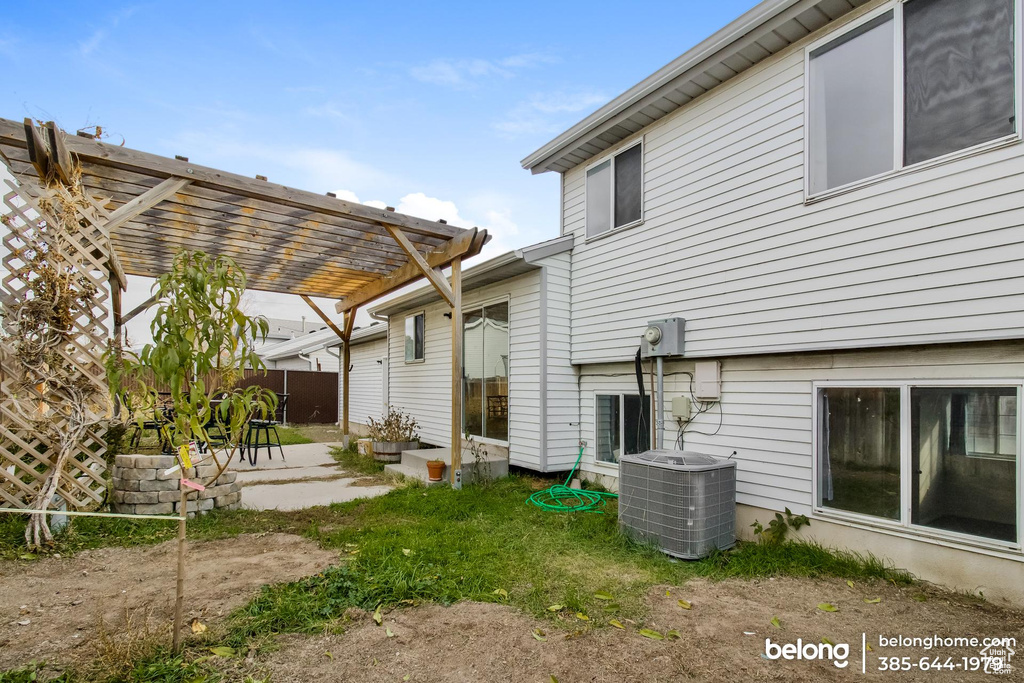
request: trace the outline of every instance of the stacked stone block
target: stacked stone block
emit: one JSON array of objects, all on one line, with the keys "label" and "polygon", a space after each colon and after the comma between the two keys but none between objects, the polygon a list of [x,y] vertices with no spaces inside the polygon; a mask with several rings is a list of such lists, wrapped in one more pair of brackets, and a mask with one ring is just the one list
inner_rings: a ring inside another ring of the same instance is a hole
[{"label": "stacked stone block", "polygon": [[[180,499],[179,481],[182,475],[178,470],[167,475],[166,471],[177,464],[176,457],[167,455],[116,455],[113,469],[113,508],[115,512],[133,514],[178,514]],[[241,485],[236,481],[237,473],[228,471],[222,474],[215,484],[200,492],[190,491],[187,506],[189,516],[215,509],[236,509],[241,507]],[[218,467],[213,460],[209,459],[186,471],[185,477],[198,483],[204,483],[216,474]]]}]

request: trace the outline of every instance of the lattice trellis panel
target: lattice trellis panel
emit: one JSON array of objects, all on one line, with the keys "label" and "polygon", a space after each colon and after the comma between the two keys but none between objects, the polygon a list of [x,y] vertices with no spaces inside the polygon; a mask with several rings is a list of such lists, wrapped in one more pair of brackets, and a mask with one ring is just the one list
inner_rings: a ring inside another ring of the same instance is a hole
[{"label": "lattice trellis panel", "polygon": [[[0,339],[0,507],[29,508],[48,474],[57,447],[36,429],[24,411],[25,392],[16,400],[19,367],[13,361],[11,345]],[[77,214],[85,225],[67,239],[72,248],[66,256],[67,266],[86,277],[97,288],[89,309],[77,311],[70,342],[62,352],[63,357],[78,368],[102,392],[108,392],[103,359],[109,338],[107,302],[110,296],[107,265],[110,254],[110,241],[92,209],[83,209]],[[3,264],[5,272],[0,285],[0,303],[5,307],[21,298],[29,287],[30,270],[25,256],[48,239],[45,228],[57,221],[42,208],[57,196],[57,190],[44,188],[24,178],[18,186],[6,180],[9,191],[3,197],[4,211]],[[106,445],[102,427],[96,426],[87,432],[68,461],[61,475],[58,492],[69,506],[80,509],[93,506],[104,499],[106,485],[104,479]]]}]

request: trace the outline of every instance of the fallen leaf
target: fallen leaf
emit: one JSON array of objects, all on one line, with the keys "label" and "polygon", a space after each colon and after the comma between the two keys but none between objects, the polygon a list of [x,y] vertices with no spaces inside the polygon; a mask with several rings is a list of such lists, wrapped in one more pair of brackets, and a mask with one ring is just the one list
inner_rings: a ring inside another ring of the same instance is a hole
[{"label": "fallen leaf", "polygon": [[665,594],[667,598],[668,597],[670,596],[670,591],[671,590],[667,589]]},{"label": "fallen leaf", "polygon": [[191,623],[191,629],[194,634],[198,634],[206,632],[207,628],[198,618],[194,618]]},{"label": "fallen leaf", "polygon": [[824,637],[820,640],[822,644],[826,644],[834,647],[835,644],[829,639]]},{"label": "fallen leaf", "polygon": [[665,638],[662,634],[656,631],[648,629],[640,629],[639,632],[644,637],[657,640],[664,640]]},{"label": "fallen leaf", "polygon": [[537,640],[543,642],[547,642],[546,634],[540,629],[533,629],[532,636]]},{"label": "fallen leaf", "polygon": [[328,657],[329,659],[333,660],[333,654],[329,651],[325,651],[324,654],[324,656]]},{"label": "fallen leaf", "polygon": [[866,647],[867,651],[872,651],[874,650],[870,643],[866,643]]},{"label": "fallen leaf", "polygon": [[928,598],[927,597],[926,595],[922,594],[918,594],[913,596],[912,595],[912,599],[919,602],[926,602]]},{"label": "fallen leaf", "polygon": [[382,606],[378,605],[375,610],[372,617],[374,622],[378,625],[382,625],[382,614],[381,607]]},{"label": "fallen leaf", "polygon": [[559,683],[558,679],[553,675],[550,675],[550,683]]},{"label": "fallen leaf", "polygon": [[36,559],[36,555],[34,554],[29,553],[27,554],[23,554],[19,555],[19,559],[26,560],[32,560]]},{"label": "fallen leaf", "polygon": [[606,601],[611,601],[615,598],[609,593],[602,591],[594,593],[594,597],[599,600]]},{"label": "fallen leaf", "polygon": [[617,603],[610,603],[602,607],[604,611],[609,613],[618,611],[620,609],[620,605]]},{"label": "fallen leaf", "polygon": [[671,629],[665,634],[667,639],[681,639],[681,635],[679,631],[675,629]]},{"label": "fallen leaf", "polygon": [[219,657],[228,658],[235,656],[235,649],[230,647],[224,646],[219,646],[217,647],[210,648],[210,652]]},{"label": "fallen leaf", "polygon": [[851,580],[847,580],[846,582],[847,584],[851,589],[854,588],[854,582]]},{"label": "fallen leaf", "polygon": [[837,607],[829,603],[819,603],[817,606],[818,609],[825,612],[836,612],[840,610]]},{"label": "fallen leaf", "polygon": [[864,598],[863,601],[868,604],[877,604],[881,602],[881,598],[875,598],[871,599],[867,598]]},{"label": "fallen leaf", "polygon": [[403,547],[402,551],[405,556],[410,556],[415,553],[410,549],[404,548]]},{"label": "fallen leaf", "polygon": [[576,612],[576,617],[580,620],[585,621],[589,621],[589,617],[581,612]]},{"label": "fallen leaf", "polygon": [[[403,681],[408,681],[410,680],[410,676],[411,675],[407,674],[403,677]],[[424,495],[426,495],[425,493]]]},{"label": "fallen leaf", "polygon": [[553,612],[557,612],[563,609],[564,607],[563,605],[559,604],[555,604],[548,607],[547,610]]},{"label": "fallen leaf", "polygon": [[625,627],[622,623],[615,619],[608,620],[608,624],[616,628],[624,630],[626,628]]},{"label": "fallen leaf", "polygon": [[391,627],[386,627],[386,637],[390,638],[395,637],[395,635],[390,628]]},{"label": "fallen leaf", "polygon": [[506,589],[499,588],[495,590],[494,589],[493,594],[498,595],[505,599],[508,599],[509,595]]},{"label": "fallen leaf", "polygon": [[680,607],[686,610],[690,610],[692,607],[691,603],[685,600],[679,598],[678,603],[679,607]]},{"label": "fallen leaf", "polygon": [[770,622],[772,626],[777,627],[775,628],[781,629],[781,623],[778,617],[773,617]]}]

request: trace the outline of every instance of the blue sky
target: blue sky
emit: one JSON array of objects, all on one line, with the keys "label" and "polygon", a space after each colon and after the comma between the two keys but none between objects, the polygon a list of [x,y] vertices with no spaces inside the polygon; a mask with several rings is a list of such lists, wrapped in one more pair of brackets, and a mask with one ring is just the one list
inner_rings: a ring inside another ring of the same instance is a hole
[{"label": "blue sky", "polygon": [[[333,2],[18,3],[5,8],[0,34],[0,63],[6,76],[1,117],[53,120],[69,131],[100,124],[114,142],[163,155],[183,154],[195,162],[318,192],[334,191],[362,201],[379,201],[423,217],[488,228],[495,238],[489,254],[555,237],[558,230],[558,176],[533,176],[518,165],[521,158],[756,4],[753,0],[646,2],[638,12],[625,3],[579,2],[385,2],[367,3]],[[268,315],[284,317],[294,305],[289,299],[258,294],[253,305]],[[129,300],[145,298],[145,287],[136,287]]]}]

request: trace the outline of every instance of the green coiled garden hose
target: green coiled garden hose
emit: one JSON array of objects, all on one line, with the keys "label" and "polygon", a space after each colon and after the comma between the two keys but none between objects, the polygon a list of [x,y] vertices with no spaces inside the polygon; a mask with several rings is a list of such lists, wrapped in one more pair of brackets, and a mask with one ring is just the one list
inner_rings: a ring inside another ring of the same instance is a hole
[{"label": "green coiled garden hose", "polygon": [[557,511],[586,511],[604,514],[601,509],[608,498],[617,498],[618,494],[596,491],[587,491],[580,489],[574,489],[569,486],[580,465],[584,448],[581,444],[578,458],[564,483],[555,485],[529,496],[528,502],[542,509]]}]

